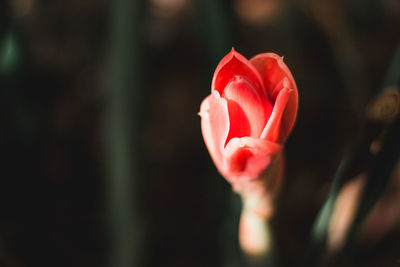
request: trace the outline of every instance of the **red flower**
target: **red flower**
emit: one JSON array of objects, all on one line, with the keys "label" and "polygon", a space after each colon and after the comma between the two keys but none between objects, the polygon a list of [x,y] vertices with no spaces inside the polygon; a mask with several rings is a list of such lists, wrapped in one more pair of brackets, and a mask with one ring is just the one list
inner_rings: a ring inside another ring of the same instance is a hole
[{"label": "red flower", "polygon": [[212,81],[211,94],[202,102],[200,110],[202,131],[205,142],[211,156],[221,174],[232,184],[239,180],[252,180],[261,176],[273,162],[275,158],[282,150],[282,146],[292,129],[296,118],[298,103],[298,92],[293,76],[281,57],[273,53],[265,53],[257,55],[249,61],[233,49],[221,61],[217,67]]}]

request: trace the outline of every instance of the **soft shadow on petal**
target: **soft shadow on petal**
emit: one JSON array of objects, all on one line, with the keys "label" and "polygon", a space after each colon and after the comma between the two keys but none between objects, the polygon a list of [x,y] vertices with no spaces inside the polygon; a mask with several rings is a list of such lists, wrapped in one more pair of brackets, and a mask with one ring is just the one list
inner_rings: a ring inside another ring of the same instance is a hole
[{"label": "soft shadow on petal", "polygon": [[229,133],[227,138],[224,144],[224,148],[226,145],[232,138],[239,137],[249,136],[251,132],[251,128],[249,120],[244,111],[241,105],[237,102],[236,101],[227,99],[229,114],[229,119],[230,123],[229,127]]},{"label": "soft shadow on petal", "polygon": [[201,127],[204,140],[206,145],[213,160],[221,174],[225,176],[226,172],[224,171],[222,159],[225,142],[227,138],[229,130],[229,119],[227,101],[223,98],[221,98],[218,92],[216,90],[210,95],[202,102],[199,115],[201,116]]},{"label": "soft shadow on petal", "polygon": [[226,178],[231,182],[235,183],[235,179],[247,179],[249,180],[259,178],[273,161],[274,157],[281,151],[282,147],[281,145],[265,140],[249,137],[244,137],[240,138],[232,138],[223,151],[223,162],[227,171],[228,175]]},{"label": "soft shadow on petal", "polygon": [[263,87],[264,87],[262,79],[260,75],[254,66],[243,56],[239,53],[232,49],[232,51],[225,56],[220,62],[215,70],[212,82],[212,90],[216,90],[222,95],[225,88],[231,79],[235,76],[242,76],[247,78],[262,95],[263,93]]},{"label": "soft shadow on petal", "polygon": [[288,88],[293,90],[288,101],[286,108],[282,117],[281,126],[280,124],[281,131],[285,134],[281,134],[281,140],[285,141],[292,129],[297,115],[298,103],[298,90],[294,79],[289,69],[283,61],[282,57],[273,53],[264,53],[253,57],[250,61],[260,73],[263,80],[266,91],[272,100],[276,100],[280,90],[284,88]]},{"label": "soft shadow on petal", "polygon": [[228,143],[231,138],[249,136],[259,138],[265,126],[272,111],[272,105],[267,97],[261,96],[251,82],[250,82],[244,77],[238,76],[234,76],[227,86],[224,92],[224,98],[228,100],[228,105],[230,121],[230,132],[227,141]]}]

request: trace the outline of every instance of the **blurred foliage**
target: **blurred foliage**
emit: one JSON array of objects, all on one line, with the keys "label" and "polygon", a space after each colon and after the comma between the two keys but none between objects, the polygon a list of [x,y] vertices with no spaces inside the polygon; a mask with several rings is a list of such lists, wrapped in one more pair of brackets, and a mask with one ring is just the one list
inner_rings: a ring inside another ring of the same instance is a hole
[{"label": "blurred foliage", "polygon": [[19,55],[17,43],[12,33],[6,35],[2,43],[0,54],[0,70],[4,76],[6,76],[13,72],[17,69],[19,61],[18,57]]}]

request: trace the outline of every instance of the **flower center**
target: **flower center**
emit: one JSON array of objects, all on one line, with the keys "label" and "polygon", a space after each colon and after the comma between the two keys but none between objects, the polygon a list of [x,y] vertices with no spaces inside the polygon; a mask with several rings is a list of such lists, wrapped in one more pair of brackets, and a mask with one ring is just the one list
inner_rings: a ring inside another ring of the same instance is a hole
[{"label": "flower center", "polygon": [[245,76],[234,76],[227,85],[222,96],[228,101],[228,107],[230,123],[230,127],[228,137],[225,143],[225,145],[233,138],[238,137],[238,138],[247,136],[257,138],[259,138],[272,112],[272,105],[268,97],[261,91],[256,89],[256,88]]}]

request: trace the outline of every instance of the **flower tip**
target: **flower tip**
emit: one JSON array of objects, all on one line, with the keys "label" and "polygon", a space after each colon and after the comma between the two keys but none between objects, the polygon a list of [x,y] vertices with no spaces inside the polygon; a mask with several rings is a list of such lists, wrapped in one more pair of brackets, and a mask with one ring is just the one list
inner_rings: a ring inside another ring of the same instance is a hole
[{"label": "flower tip", "polygon": [[227,57],[229,54],[229,59],[232,60],[232,59],[236,59],[243,62],[243,61],[247,61],[242,54],[241,54],[232,46],[231,50],[228,54]]},{"label": "flower tip", "polygon": [[231,50],[228,54],[230,57],[230,59],[232,59],[236,57],[237,58],[238,53],[234,48],[233,46]]}]

